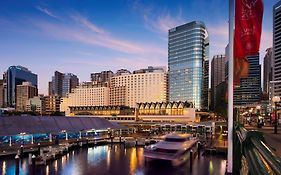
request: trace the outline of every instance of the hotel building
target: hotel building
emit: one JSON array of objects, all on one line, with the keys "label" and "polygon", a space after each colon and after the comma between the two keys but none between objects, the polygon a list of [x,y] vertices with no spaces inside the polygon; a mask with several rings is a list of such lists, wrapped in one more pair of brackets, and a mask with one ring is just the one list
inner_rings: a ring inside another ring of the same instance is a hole
[{"label": "hotel building", "polygon": [[109,104],[109,87],[98,86],[92,83],[85,83],[72,90],[72,92],[67,95],[67,97],[62,98],[61,101],[60,111],[63,112],[69,113],[70,112],[69,107],[78,106],[108,106]]},{"label": "hotel building", "polygon": [[121,74],[118,70],[119,74],[111,78],[110,83],[110,105],[115,106],[128,106],[132,108],[136,107],[136,103],[153,102],[167,102],[167,74],[164,68],[158,67],[148,67],[147,69],[143,69],[137,70],[132,73],[125,71]]}]

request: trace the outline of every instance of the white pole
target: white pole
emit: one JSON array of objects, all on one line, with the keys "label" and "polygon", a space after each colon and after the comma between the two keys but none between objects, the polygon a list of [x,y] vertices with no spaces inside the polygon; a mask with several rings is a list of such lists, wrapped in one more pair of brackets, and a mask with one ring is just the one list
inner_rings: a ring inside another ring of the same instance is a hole
[{"label": "white pole", "polygon": [[68,134],[69,133],[65,132],[65,136],[66,136],[65,140],[68,140]]},{"label": "white pole", "polygon": [[52,142],[52,135],[53,134],[49,133],[49,142]]},{"label": "white pole", "polygon": [[12,146],[12,139],[10,135],[9,140],[9,146]]},{"label": "white pole", "polygon": [[228,62],[229,66],[228,79],[228,148],[227,161],[228,159],[227,173],[232,173],[233,169],[233,88],[234,88],[233,84],[234,64],[234,54],[233,50],[234,46],[234,12],[235,2],[234,0],[230,0],[229,3],[229,48]]},{"label": "white pole", "polygon": [[31,134],[31,144],[34,144],[33,134],[32,136]]}]

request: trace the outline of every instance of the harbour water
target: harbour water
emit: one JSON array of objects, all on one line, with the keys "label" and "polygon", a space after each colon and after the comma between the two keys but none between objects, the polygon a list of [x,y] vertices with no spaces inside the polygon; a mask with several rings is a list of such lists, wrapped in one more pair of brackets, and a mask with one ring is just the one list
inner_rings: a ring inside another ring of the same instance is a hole
[{"label": "harbour water", "polygon": [[[190,174],[197,175],[221,175],[225,174],[226,162],[226,157],[222,155],[201,155],[199,160],[197,156],[193,161],[192,172],[190,172],[189,161],[179,167],[174,167],[164,162],[153,162],[145,163],[143,155],[144,148],[140,147],[135,147],[125,148],[124,145],[116,144],[108,145],[86,148],[82,148],[71,151],[57,160],[51,162],[45,166],[37,166],[35,170],[36,175],[88,175],[94,174],[97,175],[152,175],[186,175]],[[15,161],[13,158],[1,158],[0,163],[0,175],[14,175],[16,170]],[[27,174],[32,174],[32,170],[28,163],[28,158],[24,158],[20,163],[20,174],[24,175]]]}]

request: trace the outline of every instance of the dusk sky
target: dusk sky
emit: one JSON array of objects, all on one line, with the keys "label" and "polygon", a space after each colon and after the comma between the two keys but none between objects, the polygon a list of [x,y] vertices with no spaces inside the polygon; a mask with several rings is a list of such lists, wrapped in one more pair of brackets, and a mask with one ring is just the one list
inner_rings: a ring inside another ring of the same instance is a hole
[{"label": "dusk sky", "polygon": [[[130,70],[142,68],[149,66],[167,66],[168,29],[178,25],[196,20],[202,21],[206,24],[210,39],[210,59],[215,54],[224,54],[228,39],[228,0],[159,0],[155,1],[119,0],[87,0],[79,1],[69,0],[35,1],[11,0],[7,1],[1,0],[0,5],[0,69],[1,75],[10,65],[21,65],[28,68],[39,76],[39,93],[43,93],[47,95],[47,85],[50,80],[55,70],[73,73],[77,75],[81,81],[90,81],[90,73],[105,70],[109,70],[116,71],[117,69],[126,68]],[[265,49],[272,46],[272,7],[278,0],[264,0],[263,30],[261,44],[261,59],[265,53]]]}]

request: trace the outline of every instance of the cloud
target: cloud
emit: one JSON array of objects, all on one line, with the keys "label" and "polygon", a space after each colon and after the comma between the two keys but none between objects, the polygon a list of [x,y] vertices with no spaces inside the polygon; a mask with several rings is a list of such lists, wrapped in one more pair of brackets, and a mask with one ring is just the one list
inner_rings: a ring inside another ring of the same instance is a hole
[{"label": "cloud", "polygon": [[228,24],[226,23],[221,23],[223,24],[213,25],[207,26],[207,29],[210,35],[217,37],[222,37],[228,39]]},{"label": "cloud", "polygon": [[95,67],[99,67],[101,71],[102,70],[111,70],[115,71],[119,69],[126,68],[128,68],[127,65],[130,65],[130,69],[134,70],[144,68],[150,66],[162,66],[168,64],[165,62],[161,61],[157,59],[154,59],[150,57],[139,57],[137,56],[133,58],[131,57],[126,56],[120,57],[111,57],[110,59],[96,56],[96,57],[89,59],[81,59],[65,60],[64,64],[77,65],[83,65],[83,69],[87,68],[86,67],[90,68]]},{"label": "cloud", "polygon": [[79,23],[83,25],[89,29],[93,32],[101,34],[106,34],[108,33],[104,30],[98,27],[94,24],[92,23],[86,18],[82,16],[78,15],[73,15],[71,16],[72,18],[73,19]]},{"label": "cloud", "polygon": [[138,0],[134,0],[131,4],[131,7],[133,11],[138,13],[139,14],[140,14],[144,21],[144,25],[150,30],[156,33],[163,34],[167,34],[169,29],[181,24],[185,22],[184,21],[182,17],[182,9],[179,7],[178,11],[177,9],[177,14],[171,14],[169,10],[165,9],[160,9],[159,7],[155,8],[154,6],[148,4],[144,4]]},{"label": "cloud", "polygon": [[59,19],[59,17],[55,15],[50,11],[46,8],[40,7],[41,6],[36,6],[36,10],[37,9],[42,12],[49,16],[54,18]]},{"label": "cloud", "polygon": [[214,55],[221,54],[225,54],[225,48],[228,42],[228,24],[226,23],[221,23],[219,24],[212,24],[208,25],[207,23],[206,27],[209,34],[210,46],[210,52],[209,57],[210,55],[210,61]]},{"label": "cloud", "polygon": [[264,57],[266,49],[270,47],[272,47],[273,41],[273,35],[272,31],[267,30],[263,30],[262,32],[261,39],[260,49],[261,57],[262,58]]},{"label": "cloud", "polygon": [[52,23],[44,21],[36,21],[35,23],[43,32],[43,33],[53,37],[57,39],[60,39],[77,42],[94,46],[97,46],[109,49],[123,53],[132,54],[136,54],[140,55],[151,54],[152,57],[156,55],[163,57],[167,55],[167,50],[158,46],[147,43],[139,43],[131,41],[125,39],[121,39],[111,35],[105,30],[99,27],[85,18],[80,16],[76,17],[70,17],[79,23],[77,25],[71,26],[63,24]]},{"label": "cloud", "polygon": [[174,27],[183,23],[183,20],[180,15],[174,18],[168,13],[157,17],[154,19],[151,18],[151,15],[146,14],[145,13],[143,17],[144,19],[145,25],[152,29],[156,32],[161,33],[168,33],[168,30]]}]

